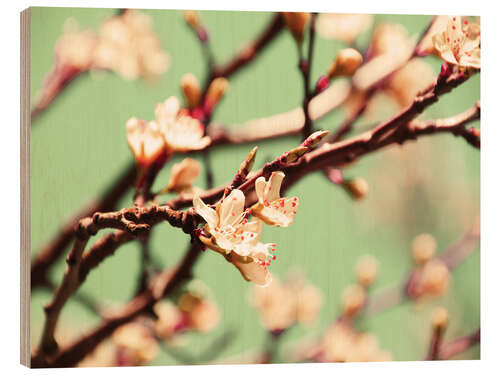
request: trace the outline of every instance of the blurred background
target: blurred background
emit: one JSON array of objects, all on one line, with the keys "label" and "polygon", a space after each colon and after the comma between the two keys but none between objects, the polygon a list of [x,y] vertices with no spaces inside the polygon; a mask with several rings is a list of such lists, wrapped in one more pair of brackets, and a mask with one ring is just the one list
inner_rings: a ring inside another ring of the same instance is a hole
[{"label": "blurred background", "polygon": [[[363,200],[353,201],[346,192],[331,183],[320,173],[311,174],[292,187],[287,196],[300,196],[301,206],[291,229],[264,228],[263,241],[277,243],[277,261],[272,263],[271,272],[283,279],[290,269],[298,269],[323,293],[323,304],[316,322],[311,327],[296,326],[285,333],[280,347],[284,354],[299,340],[325,331],[332,319],[341,312],[341,293],[355,278],[353,267],[360,256],[371,253],[379,262],[379,277],[370,293],[398,283],[405,278],[414,266],[411,254],[411,241],[420,233],[430,233],[436,238],[439,252],[444,250],[472,225],[480,209],[479,193],[480,153],[460,139],[446,134],[427,137],[379,151],[361,159],[344,170],[345,178],[363,177],[369,184],[369,193]],[[182,74],[193,73],[202,83],[207,72],[199,42],[185,24],[182,11],[143,11],[152,19],[152,27],[171,60],[167,72],[152,82],[141,80],[130,81],[110,72],[95,72],[75,80],[31,128],[31,245],[33,254],[55,234],[61,223],[87,202],[98,196],[133,159],[125,135],[125,123],[132,116],[145,119],[154,119],[154,105],[172,95],[182,98],[179,84]],[[394,360],[419,360],[426,356],[431,331],[430,314],[434,306],[444,306],[449,310],[450,324],[444,340],[467,334],[478,328],[480,317],[479,251],[454,270],[448,294],[424,303],[407,302],[375,316],[359,317],[358,328],[372,333],[378,338],[380,347],[391,352]],[[303,84],[297,66],[297,49],[291,33],[283,32],[255,61],[229,80],[229,90],[216,110],[213,121],[235,128],[248,120],[288,111],[300,105],[303,93]],[[202,353],[223,332],[235,330],[235,340],[218,356],[217,361],[254,349],[263,348],[267,335],[256,310],[247,302],[253,286],[242,279],[239,273],[217,254],[207,251],[196,265],[194,275],[208,286],[220,311],[221,319],[215,330],[205,334],[187,333],[178,340],[190,354]],[[54,46],[68,17],[76,20],[81,27],[97,30],[103,21],[117,12],[111,9],[31,8],[31,96],[35,96],[54,63]],[[133,242],[124,246],[89,275],[81,290],[96,299],[112,305],[128,301],[135,291],[140,261],[140,245]],[[252,40],[272,18],[271,13],[203,11],[200,15],[209,32],[217,63],[227,61],[248,41]],[[424,118],[438,118],[453,115],[471,107],[479,99],[480,79],[477,75],[425,111]],[[188,239],[181,231],[166,224],[155,227],[151,242],[153,255],[165,267],[174,266],[183,254]],[[99,318],[71,299],[62,312],[58,337],[74,337],[98,323]],[[212,154],[216,186],[229,181],[252,145],[215,149]],[[362,50],[368,45],[372,29],[382,22],[402,24],[411,35],[418,36],[432,16],[402,15],[375,15],[373,26],[358,38],[356,45]],[[327,69],[344,43],[317,35],[312,72],[314,80]],[[44,317],[43,305],[49,301],[51,293],[38,289],[31,293],[31,336],[33,348],[38,342]],[[376,107],[355,125],[355,134],[396,113],[397,106],[387,98],[379,98]],[[260,166],[299,143],[299,136],[260,144],[255,166]],[[339,108],[315,123],[316,128],[335,130],[346,114]],[[175,156],[157,177],[154,191],[167,185],[171,164],[182,159]],[[179,364],[178,360],[166,351],[160,351],[151,364]],[[51,273],[52,280],[60,283],[66,264],[61,260]],[[442,61],[434,57],[425,57],[437,76]],[[458,358],[479,359],[479,348],[475,347]],[[119,208],[132,206],[132,190],[119,202]],[[204,187],[203,173],[195,184]]]}]

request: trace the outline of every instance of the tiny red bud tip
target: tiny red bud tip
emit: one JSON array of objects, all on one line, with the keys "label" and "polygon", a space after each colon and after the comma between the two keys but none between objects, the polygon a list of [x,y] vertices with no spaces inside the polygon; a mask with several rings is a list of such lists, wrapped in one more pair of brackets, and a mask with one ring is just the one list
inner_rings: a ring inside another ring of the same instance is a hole
[{"label": "tiny red bud tip", "polygon": [[316,93],[319,93],[325,90],[329,86],[330,82],[329,78],[327,76],[323,75],[321,76],[320,76],[316,84]]}]

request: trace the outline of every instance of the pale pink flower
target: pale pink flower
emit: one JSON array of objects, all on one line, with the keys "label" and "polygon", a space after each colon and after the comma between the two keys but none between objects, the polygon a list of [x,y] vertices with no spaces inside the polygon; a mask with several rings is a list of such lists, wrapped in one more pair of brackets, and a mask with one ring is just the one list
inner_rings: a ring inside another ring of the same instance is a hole
[{"label": "pale pink flower", "polygon": [[349,44],[354,43],[358,36],[363,32],[367,30],[371,27],[373,20],[373,16],[369,14],[342,14],[327,13],[319,15],[317,28],[320,35],[325,38],[330,39],[337,39]]},{"label": "pale pink flower", "polygon": [[285,177],[285,173],[281,172],[273,172],[267,182],[264,177],[259,177],[255,183],[255,190],[259,200],[257,204],[252,207],[252,214],[262,220],[267,224],[282,227],[288,227],[293,221],[293,217],[297,212],[299,201],[297,197],[285,198],[280,198],[280,190],[282,182]]},{"label": "pale pink flower", "polygon": [[467,20],[462,24],[461,16],[449,17],[448,24],[446,30],[433,36],[433,42],[435,50],[440,57],[449,64],[456,65],[462,68],[469,68],[480,69],[480,26],[477,24],[468,24]]},{"label": "pale pink flower", "polygon": [[190,193],[199,190],[192,186],[194,182],[199,175],[201,168],[201,164],[197,161],[193,159],[189,158],[184,158],[180,163],[176,163],[172,166],[170,179],[165,191],[174,191],[180,193]]},{"label": "pale pink flower", "polygon": [[207,247],[224,255],[228,261],[235,265],[247,281],[252,281],[259,285],[266,285],[272,280],[267,267],[270,263],[270,250],[274,250],[274,244],[264,244],[259,241],[262,228],[262,224],[260,220],[247,221],[248,211],[244,211],[245,197],[241,190],[235,189],[219,203],[216,210],[209,207],[197,196],[193,200],[193,205],[197,212],[206,222],[205,230],[211,237],[206,237],[202,234],[199,238]]},{"label": "pale pink flower", "polygon": [[158,126],[155,122],[147,122],[133,117],[126,122],[126,130],[127,140],[130,147],[138,164],[143,167],[147,167],[157,160],[165,150],[165,142]]},{"label": "pale pink flower", "polygon": [[210,137],[204,135],[204,125],[198,120],[188,115],[186,111],[181,111],[179,102],[177,98],[172,96],[163,102],[157,104],[155,110],[156,120],[164,137],[167,148],[173,152],[185,152],[193,150],[199,150],[207,147],[210,143]]}]

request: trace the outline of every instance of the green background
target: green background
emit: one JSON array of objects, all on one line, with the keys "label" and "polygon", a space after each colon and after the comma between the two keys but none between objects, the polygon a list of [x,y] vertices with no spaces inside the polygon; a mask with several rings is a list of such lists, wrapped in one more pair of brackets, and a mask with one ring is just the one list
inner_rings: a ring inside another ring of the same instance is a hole
[{"label": "green background", "polygon": [[[369,155],[345,170],[346,177],[363,176],[371,187],[366,200],[355,202],[318,173],[307,176],[287,194],[300,196],[301,206],[291,229],[264,228],[264,242],[277,242],[277,259],[270,271],[283,278],[291,267],[300,268],[309,279],[323,290],[324,302],[317,324],[312,327],[295,327],[284,336],[284,342],[291,345],[304,336],[322,332],[339,312],[341,291],[354,279],[352,268],[360,255],[371,253],[380,260],[380,277],[373,290],[378,290],[402,280],[412,267],[410,244],[415,235],[426,231],[436,236],[440,252],[461,235],[479,213],[479,152],[460,139],[447,135],[437,135]],[[191,72],[202,81],[207,72],[199,44],[185,25],[180,11],[148,11],[163,48],[171,55],[171,67],[157,82],[127,81],[111,73],[91,74],[75,81],[36,122],[31,134],[31,241],[33,254],[52,237],[61,223],[85,203],[98,196],[132,159],[125,137],[124,124],[131,116],[147,119],[154,118],[154,104],[172,95],[180,97],[179,80],[184,73]],[[445,337],[451,339],[476,330],[480,320],[479,255],[477,251],[454,272],[450,292],[444,297],[422,305],[408,303],[373,317],[360,319],[360,327],[376,334],[382,348],[390,350],[395,360],[418,360],[426,355],[430,330],[430,313],[432,306],[441,305],[449,307],[451,323]],[[277,39],[253,64],[230,79],[230,89],[215,113],[214,120],[229,125],[290,110],[301,103],[302,83],[297,67],[297,53],[293,38],[284,31]],[[236,341],[220,355],[220,359],[263,346],[266,335],[255,310],[247,304],[252,285],[244,281],[238,272],[215,253],[207,252],[195,266],[195,276],[210,286],[223,317],[217,329],[206,335],[187,334],[185,339],[192,354],[200,352],[225,330],[237,329]],[[53,48],[67,17],[74,17],[81,26],[97,30],[100,23],[116,11],[108,9],[33,8],[31,15],[31,93],[34,98],[53,62]],[[125,245],[90,275],[80,290],[100,300],[112,302],[128,301],[133,294],[139,267],[139,246],[136,242]],[[201,17],[209,30],[217,62],[225,62],[247,41],[256,36],[272,16],[268,13],[248,12],[202,12]],[[479,99],[480,79],[476,76],[428,109],[423,117],[434,118],[452,115],[470,107]],[[153,253],[166,266],[174,266],[185,249],[186,235],[166,224],[155,228],[152,243]],[[228,182],[252,145],[220,149],[212,153],[216,185]],[[58,335],[70,337],[97,323],[99,319],[71,300],[63,310]],[[311,76],[317,77],[325,71],[343,44],[317,37]],[[42,306],[51,298],[48,292],[37,290],[32,293],[31,318],[32,344],[37,344],[43,320]],[[375,22],[389,21],[404,24],[411,35],[417,35],[428,23],[430,16],[376,15]],[[259,148],[256,167],[300,142],[298,138],[264,143]],[[335,129],[344,116],[340,110],[315,123],[318,128]],[[171,162],[181,160],[175,157],[159,176],[154,187],[159,188],[167,184]],[[179,362],[163,351],[152,364],[174,364]],[[65,269],[62,260],[50,275],[59,283]],[[464,354],[460,358],[480,358],[477,347]],[[120,202],[119,207],[129,207],[132,201],[132,191]],[[378,120],[386,119],[392,112],[381,106]],[[426,58],[438,74],[440,62],[431,57]],[[377,118],[372,117],[356,127],[362,131]],[[369,32],[358,40],[360,47],[367,46]],[[196,184],[204,186],[201,176]]]}]

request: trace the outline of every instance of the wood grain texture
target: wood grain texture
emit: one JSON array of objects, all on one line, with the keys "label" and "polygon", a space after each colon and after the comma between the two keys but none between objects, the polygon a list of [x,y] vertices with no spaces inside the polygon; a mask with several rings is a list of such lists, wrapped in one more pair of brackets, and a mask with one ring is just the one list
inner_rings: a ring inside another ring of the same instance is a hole
[{"label": "wood grain texture", "polygon": [[31,123],[30,114],[30,10],[29,8],[21,12],[21,58],[20,65],[21,95],[20,102],[21,112],[20,116],[21,120],[20,132],[21,166],[20,179],[21,183],[20,190],[21,211],[20,213],[21,221],[20,225],[21,229],[21,252],[20,256],[21,262],[21,300],[20,307],[21,311],[20,328],[21,332],[20,343],[20,360],[22,365],[30,367],[30,258],[30,121]]}]

